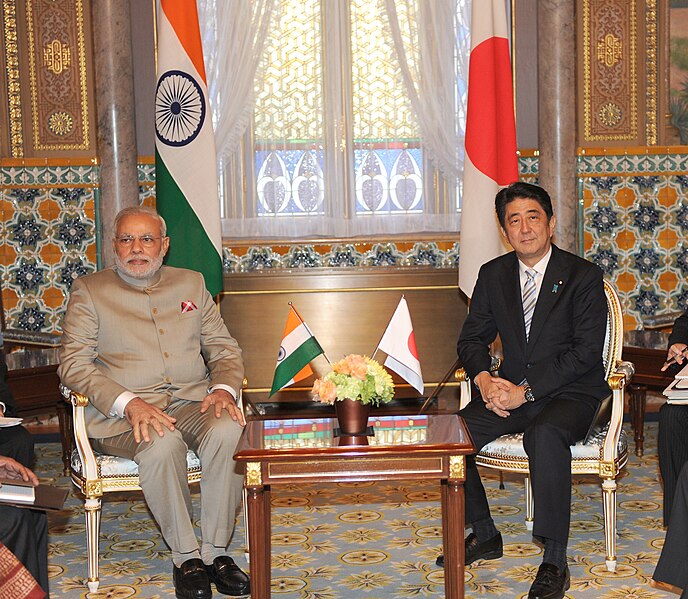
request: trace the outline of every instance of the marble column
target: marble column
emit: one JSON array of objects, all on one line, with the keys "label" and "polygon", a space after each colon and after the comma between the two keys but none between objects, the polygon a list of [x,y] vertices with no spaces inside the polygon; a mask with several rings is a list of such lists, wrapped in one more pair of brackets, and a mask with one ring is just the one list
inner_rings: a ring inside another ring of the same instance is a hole
[{"label": "marble column", "polygon": [[557,221],[554,237],[555,244],[574,253],[578,251],[576,153],[576,76],[575,13],[575,0],[538,0],[537,7],[538,29],[538,88],[539,134],[539,183],[551,194]]},{"label": "marble column", "polygon": [[122,208],[138,204],[137,154],[131,33],[130,5],[128,0],[91,0],[93,25],[94,55],[96,96],[98,157],[100,162],[100,212],[101,266],[110,266],[114,261],[111,240],[114,217]]}]

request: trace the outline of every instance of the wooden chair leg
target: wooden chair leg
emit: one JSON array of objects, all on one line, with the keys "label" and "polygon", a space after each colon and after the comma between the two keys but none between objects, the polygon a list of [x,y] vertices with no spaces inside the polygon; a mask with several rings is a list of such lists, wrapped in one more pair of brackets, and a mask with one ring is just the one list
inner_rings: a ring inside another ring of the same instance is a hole
[{"label": "wooden chair leg", "polygon": [[88,575],[87,584],[90,592],[95,594],[99,585],[98,560],[99,556],[99,540],[101,509],[101,499],[98,497],[94,498],[87,498],[84,505],[85,511],[87,542],[88,564]]},{"label": "wooden chair leg", "polygon": [[602,483],[603,501],[606,553],[606,565],[609,572],[615,572],[617,563],[616,548],[616,493],[617,485],[615,479],[603,479]]}]

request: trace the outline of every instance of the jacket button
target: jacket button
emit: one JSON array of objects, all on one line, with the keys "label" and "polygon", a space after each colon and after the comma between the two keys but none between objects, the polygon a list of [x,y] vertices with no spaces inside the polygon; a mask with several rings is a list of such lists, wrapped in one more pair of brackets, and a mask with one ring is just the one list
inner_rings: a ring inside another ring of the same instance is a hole
[{"label": "jacket button", "polygon": [[526,366],[526,368],[530,369],[531,367],[532,369],[533,364],[531,363],[527,363]]}]

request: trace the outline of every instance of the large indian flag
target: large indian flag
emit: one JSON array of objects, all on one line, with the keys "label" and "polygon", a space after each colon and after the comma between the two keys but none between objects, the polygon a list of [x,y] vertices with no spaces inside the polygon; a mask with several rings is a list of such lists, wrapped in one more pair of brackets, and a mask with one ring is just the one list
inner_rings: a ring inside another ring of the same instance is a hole
[{"label": "large indian flag", "polygon": [[279,350],[270,396],[283,388],[309,377],[313,372],[310,366],[310,362],[319,355],[324,353],[320,345],[296,310],[291,306],[288,316],[281,344]]},{"label": "large indian flag", "polygon": [[166,264],[198,270],[204,275],[206,286],[213,296],[222,290],[222,251],[215,148],[196,3],[196,0],[160,0],[157,13],[158,47],[158,72],[155,102],[156,154],[156,207],[166,221],[171,242]]},{"label": "large indian flag", "polygon": [[459,286],[467,296],[471,296],[481,265],[505,252],[506,248],[501,238],[494,208],[495,195],[501,187],[518,180],[518,169],[511,66],[510,61],[506,8],[504,0],[481,0],[472,2],[471,34],[464,169],[460,241]]}]

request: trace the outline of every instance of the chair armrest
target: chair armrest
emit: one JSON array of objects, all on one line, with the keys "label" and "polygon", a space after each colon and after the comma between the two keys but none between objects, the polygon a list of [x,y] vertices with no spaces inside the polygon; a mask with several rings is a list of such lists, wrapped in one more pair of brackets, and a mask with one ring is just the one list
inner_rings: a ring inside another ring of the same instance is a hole
[{"label": "chair armrest", "polygon": [[617,446],[622,427],[625,399],[625,387],[630,381],[635,371],[634,365],[627,361],[617,360],[614,371],[612,372],[607,381],[612,392],[612,408],[609,425],[602,448],[601,462],[609,467],[613,464],[617,454]]},{"label": "chair armrest", "polygon": [[82,465],[82,475],[87,480],[86,487],[91,490],[87,494],[95,496],[103,495],[99,485],[89,485],[89,481],[100,481],[97,460],[89,440],[86,428],[85,415],[85,408],[89,402],[88,397],[73,391],[65,386],[60,384],[60,390],[65,400],[72,405],[73,427],[75,446],[80,457]]}]

